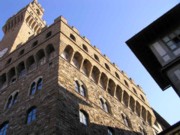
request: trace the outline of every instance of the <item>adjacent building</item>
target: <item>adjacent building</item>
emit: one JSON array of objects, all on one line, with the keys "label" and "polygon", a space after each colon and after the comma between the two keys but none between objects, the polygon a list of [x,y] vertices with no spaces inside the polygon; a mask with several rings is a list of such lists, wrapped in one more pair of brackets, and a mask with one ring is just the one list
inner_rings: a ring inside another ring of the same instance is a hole
[{"label": "adjacent building", "polygon": [[180,3],[173,8],[141,31],[126,42],[129,47],[134,53],[148,71],[160,87],[164,90],[171,86],[172,86],[178,95],[179,97],[180,95],[180,18]]},{"label": "adjacent building", "polygon": [[[93,46],[87,38],[80,35],[78,30],[74,27],[69,26],[66,19],[62,16],[55,19],[53,24],[47,27],[45,21],[42,19],[44,10],[38,2],[34,0],[10,18],[7,21],[3,28],[4,36],[0,43],[0,134],[3,135],[94,135],[129,135],[146,134],[151,135],[155,134],[154,127],[156,117],[146,98],[145,94],[140,86],[135,84],[132,78],[130,78],[113,63],[111,63],[107,56],[101,54],[100,50]],[[160,124],[159,129],[162,129]]]}]

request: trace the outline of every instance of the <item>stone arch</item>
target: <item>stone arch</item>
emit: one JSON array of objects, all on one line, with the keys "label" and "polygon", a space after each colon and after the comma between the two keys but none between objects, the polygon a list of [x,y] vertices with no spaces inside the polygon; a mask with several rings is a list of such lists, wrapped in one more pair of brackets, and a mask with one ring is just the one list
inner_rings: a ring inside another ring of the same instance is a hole
[{"label": "stone arch", "polygon": [[26,61],[27,69],[27,70],[32,71],[34,68],[35,70],[36,65],[35,60],[33,55],[29,57],[28,57]]},{"label": "stone arch", "polygon": [[133,97],[131,95],[130,98],[130,104],[129,104],[132,111],[134,112],[135,110],[135,101]]},{"label": "stone arch", "polygon": [[80,69],[83,58],[81,54],[79,52],[75,52],[72,63],[73,63],[74,66],[78,69]]},{"label": "stone arch", "polygon": [[144,120],[145,122],[146,120],[146,108],[145,110],[144,106],[142,106],[142,115],[141,115]]},{"label": "stone arch", "polygon": [[87,76],[89,76],[92,66],[92,65],[89,60],[85,59],[83,63],[82,70]]},{"label": "stone arch", "polygon": [[6,73],[5,73],[1,75],[0,78],[0,89],[5,87],[7,84],[7,80]]},{"label": "stone arch", "polygon": [[121,103],[122,99],[122,92],[123,92],[121,87],[118,85],[117,84],[116,91],[116,97]]},{"label": "stone arch", "polygon": [[26,70],[24,62],[22,62],[18,64],[17,68],[18,76],[21,77],[25,75],[26,74]]},{"label": "stone arch", "polygon": [[61,55],[63,58],[70,62],[72,56],[74,51],[72,47],[69,45],[68,44]]},{"label": "stone arch", "polygon": [[10,83],[14,83],[16,80],[16,74],[15,67],[14,67],[10,69],[8,73],[8,80]]},{"label": "stone arch", "polygon": [[108,88],[108,93],[112,96],[114,96],[115,89],[116,85],[112,79],[109,79]]},{"label": "stone arch", "polygon": [[129,105],[129,96],[127,92],[125,90],[123,96],[123,101],[126,106],[128,107]]},{"label": "stone arch", "polygon": [[54,57],[55,59],[56,54],[54,46],[52,44],[48,44],[46,48],[46,52],[49,60],[53,59]]},{"label": "stone arch", "polygon": [[42,65],[46,62],[45,53],[43,49],[42,49],[40,50],[36,53],[36,55],[37,63],[41,65]]},{"label": "stone arch", "polygon": [[100,84],[104,90],[106,90],[108,79],[109,78],[105,75],[106,74],[102,72],[101,75],[100,80]]},{"label": "stone arch", "polygon": [[95,81],[93,82],[98,83],[99,78],[100,74],[100,70],[95,66],[93,66],[92,73],[91,74],[91,78]]},{"label": "stone arch", "polygon": [[139,117],[141,116],[141,106],[139,102],[137,100],[136,103],[136,112]]}]

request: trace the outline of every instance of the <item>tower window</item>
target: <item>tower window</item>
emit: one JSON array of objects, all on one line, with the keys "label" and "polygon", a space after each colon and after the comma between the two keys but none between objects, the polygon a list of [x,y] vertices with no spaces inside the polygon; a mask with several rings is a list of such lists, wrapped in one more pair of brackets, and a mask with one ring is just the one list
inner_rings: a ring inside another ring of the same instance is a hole
[{"label": "tower window", "polygon": [[38,40],[37,39],[34,43],[33,41],[32,47],[34,47],[38,44]]},{"label": "tower window", "polygon": [[31,122],[35,121],[37,116],[36,115],[37,110],[36,107],[33,107],[29,109],[27,113],[27,122],[26,120],[27,124],[33,123]]},{"label": "tower window", "polygon": [[75,41],[76,41],[76,39],[74,35],[72,34],[70,34],[70,38]]},{"label": "tower window", "polygon": [[99,57],[95,54],[94,53],[94,57],[99,63]]},{"label": "tower window", "polygon": [[125,79],[124,82],[127,87],[129,87],[129,85],[127,81]]},{"label": "tower window", "polygon": [[82,47],[87,53],[88,51],[87,45],[86,47],[83,43]]},{"label": "tower window", "polygon": [[50,33],[49,31],[46,35],[46,38],[49,38],[52,34],[51,30]]},{"label": "tower window", "polygon": [[110,72],[110,68],[105,62],[105,66],[107,70],[108,69]]},{"label": "tower window", "polygon": [[12,58],[9,58],[6,63],[6,65],[10,64],[12,60]]},{"label": "tower window", "polygon": [[0,126],[0,135],[7,135],[7,131],[8,127],[9,127],[8,122],[6,122],[1,125],[3,126]]},{"label": "tower window", "polygon": [[131,128],[131,124],[129,119],[126,115],[122,113],[122,115],[121,113],[123,121],[126,126]]},{"label": "tower window", "polygon": [[120,79],[119,75],[116,71],[115,73],[115,76],[119,79]]},{"label": "tower window", "polygon": [[88,117],[87,113],[81,110],[79,112],[80,123],[85,124],[83,125],[88,126],[88,120],[89,122]]},{"label": "tower window", "polygon": [[24,54],[24,49],[22,49],[19,53],[18,57],[19,56],[20,56]]},{"label": "tower window", "polygon": [[[18,97],[18,92],[13,93],[15,92],[13,92],[10,97],[9,97],[6,105],[6,109],[8,109],[12,107],[17,101]],[[0,135],[1,135],[1,134],[0,133]]]}]

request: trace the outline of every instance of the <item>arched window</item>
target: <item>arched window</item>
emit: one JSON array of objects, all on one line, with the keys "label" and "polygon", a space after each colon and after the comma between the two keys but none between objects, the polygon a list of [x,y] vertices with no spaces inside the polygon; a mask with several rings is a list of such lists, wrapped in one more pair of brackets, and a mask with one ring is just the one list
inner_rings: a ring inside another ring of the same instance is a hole
[{"label": "arched window", "polygon": [[13,97],[11,95],[8,100],[6,109],[9,109],[12,105],[13,101]]},{"label": "arched window", "polygon": [[140,102],[136,102],[136,112],[140,118],[141,115],[141,107],[139,103]]},{"label": "arched window", "polygon": [[86,95],[86,90],[84,86],[82,85],[81,84],[80,90],[80,94],[85,97]]},{"label": "arched window", "polygon": [[80,86],[78,82],[79,81],[75,81],[75,91],[78,92],[79,92]]},{"label": "arched window", "polygon": [[54,47],[52,44],[49,44],[46,48],[46,50],[49,60],[53,59],[53,57],[54,59],[56,55]]},{"label": "arched window", "polygon": [[129,85],[127,81],[125,79],[124,82],[127,87],[129,87]]},{"label": "arched window", "polygon": [[18,91],[14,96],[12,105],[13,104],[14,105],[17,101],[18,96]]},{"label": "arched window", "polygon": [[34,82],[31,84],[30,95],[34,95],[36,91],[36,83]]},{"label": "arched window", "polygon": [[24,54],[25,50],[23,49],[19,52],[18,56],[20,56]]},{"label": "arched window", "polygon": [[80,123],[85,124],[83,125],[88,126],[89,119],[87,113],[84,111],[80,110],[79,113],[79,115]]},{"label": "arched window", "polygon": [[36,107],[34,107],[30,108],[27,112],[27,114],[26,123],[29,124],[33,121],[35,121],[37,116],[36,115],[37,110]]},{"label": "arched window", "polygon": [[82,69],[84,73],[85,73],[88,77],[92,66],[92,65],[89,60],[85,59],[83,63]]},{"label": "arched window", "polygon": [[70,38],[75,41],[76,41],[76,39],[74,35],[72,34],[70,34]]},{"label": "arched window", "polygon": [[124,90],[123,101],[124,103],[128,108],[129,104],[129,96],[127,92],[125,91]]},{"label": "arched window", "polygon": [[42,49],[38,51],[36,55],[37,61],[40,65],[41,65],[45,64],[46,60],[44,50],[43,51]]},{"label": "arched window", "polygon": [[82,62],[82,58],[83,59],[81,54],[78,52],[77,51],[74,55],[73,61],[73,65],[78,69],[80,68]]},{"label": "arched window", "polygon": [[114,133],[112,129],[113,128],[108,128],[107,132],[108,130],[108,134],[106,135],[114,135]]},{"label": "arched window", "polygon": [[19,77],[21,77],[25,75],[26,73],[24,62],[21,62],[18,66],[17,68]]},{"label": "arched window", "polygon": [[99,63],[99,57],[95,54],[94,53],[94,57]]},{"label": "arched window", "polygon": [[8,80],[11,82],[9,83],[14,83],[16,81],[16,77],[15,68],[13,66],[13,69],[12,67],[8,73]]},{"label": "arched window", "polygon": [[6,63],[6,65],[10,64],[12,62],[12,58],[9,58]]},{"label": "arched window", "polygon": [[7,82],[6,73],[4,73],[4,74],[0,76],[0,89],[5,87],[6,85],[7,87]]},{"label": "arched window", "polygon": [[87,45],[86,47],[83,43],[82,45],[82,47],[87,53],[88,51]]},{"label": "arched window", "polygon": [[91,77],[95,83],[98,83],[99,78],[100,74],[100,73],[99,69],[95,66],[94,65],[91,75]]},{"label": "arched window", "polygon": [[108,69],[110,72],[110,68],[105,62],[105,66],[107,70]]},{"label": "arched window", "polygon": [[100,99],[101,107],[105,112],[109,113],[110,111],[110,109],[107,103],[104,99],[100,98],[102,99]]},{"label": "arched window", "polygon": [[115,84],[113,80],[111,79],[109,80],[108,89],[108,93],[112,96],[114,96],[115,86]]},{"label": "arched window", "polygon": [[135,110],[135,101],[133,97],[130,97],[130,104],[129,104],[132,111],[134,112]]},{"label": "arched window", "polygon": [[7,131],[9,126],[8,122],[3,123],[0,127],[0,135],[7,135]]},{"label": "arched window", "polygon": [[61,55],[62,57],[68,61],[70,61],[71,57],[72,57],[73,51],[72,47],[70,45],[66,46],[66,47]]},{"label": "arched window", "polygon": [[34,70],[36,68],[36,64],[35,61],[34,56],[30,56],[26,61],[27,65],[27,69],[30,71]]},{"label": "arched window", "polygon": [[137,92],[135,88],[132,88],[134,93],[137,94]]},{"label": "arched window", "polygon": [[40,78],[37,83],[37,90],[41,90],[42,88],[43,81],[42,78]]},{"label": "arched window", "polygon": [[126,126],[131,128],[131,123],[128,117],[123,113],[121,115],[124,123]]},{"label": "arched window", "polygon": [[142,105],[142,115],[141,115],[145,122],[146,122],[146,110]]},{"label": "arched window", "polygon": [[37,39],[34,43],[33,41],[32,47],[33,47],[37,46],[38,42],[38,41]]},{"label": "arched window", "polygon": [[46,34],[46,38],[49,38],[52,34],[52,32],[50,31]]},{"label": "arched window", "polygon": [[104,72],[103,74],[102,72],[100,80],[100,85],[104,88],[102,89],[106,90],[108,78],[107,77]]},{"label": "arched window", "polygon": [[142,100],[145,101],[144,97],[140,94]]},{"label": "arched window", "polygon": [[116,97],[121,103],[122,97],[122,90],[120,86],[117,86],[116,89]]},{"label": "arched window", "polygon": [[119,79],[120,79],[119,75],[116,71],[115,73],[115,76]]},{"label": "arched window", "polygon": [[150,112],[148,110],[147,116],[147,120],[150,126],[151,125],[152,127],[152,117]]}]

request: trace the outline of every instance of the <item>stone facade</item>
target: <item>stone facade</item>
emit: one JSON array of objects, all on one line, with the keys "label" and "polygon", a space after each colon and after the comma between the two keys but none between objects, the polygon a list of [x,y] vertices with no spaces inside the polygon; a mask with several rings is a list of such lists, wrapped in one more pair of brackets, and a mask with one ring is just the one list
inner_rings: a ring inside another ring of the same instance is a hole
[{"label": "stone facade", "polygon": [[[104,135],[108,134],[108,130],[115,134],[127,135],[132,134],[139,134],[144,131],[144,134],[153,135],[153,126],[156,119],[143,91],[140,86],[135,84],[133,80],[130,78],[113,63],[94,46],[91,45],[89,40],[85,37],[80,36],[78,30],[74,27],[69,26],[66,19],[61,16],[57,18],[51,26],[47,27],[42,19],[43,11],[42,7],[35,0],[24,8],[14,16],[9,19],[13,21],[7,21],[4,27],[4,37],[0,43],[1,54],[4,48],[8,48],[8,51],[0,59],[0,133],[4,125],[8,124],[7,131],[7,135],[94,135]],[[36,107],[36,118],[29,124],[27,123],[28,111],[31,107]],[[21,24],[9,26],[9,22],[16,22],[14,19],[21,13]],[[80,121],[80,110],[86,114],[87,124]],[[41,77],[42,81],[42,87],[39,91],[39,86],[38,81]],[[36,84],[36,92],[32,95],[33,84]],[[15,97],[16,93],[18,93],[17,99]],[[103,104],[107,106],[103,109]]]}]

